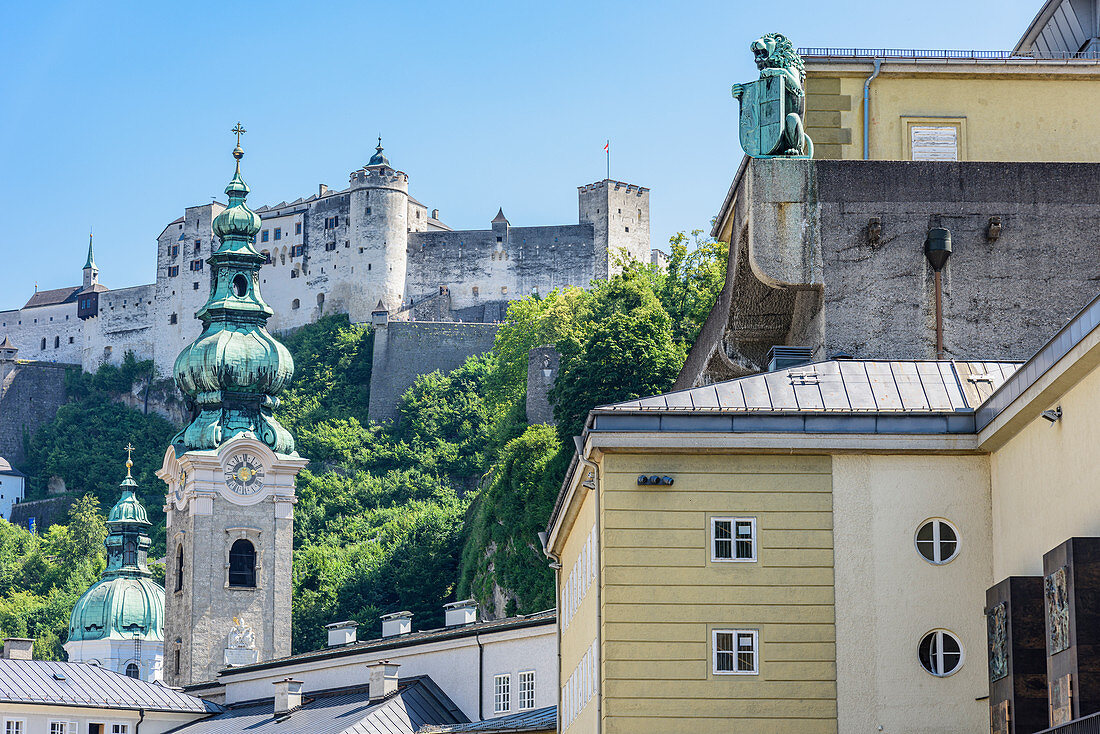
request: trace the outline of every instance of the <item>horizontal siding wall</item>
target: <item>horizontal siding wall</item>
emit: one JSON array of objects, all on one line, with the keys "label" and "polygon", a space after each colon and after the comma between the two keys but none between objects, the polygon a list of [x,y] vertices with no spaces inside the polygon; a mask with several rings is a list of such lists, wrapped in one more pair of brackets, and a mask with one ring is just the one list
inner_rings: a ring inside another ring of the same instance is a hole
[{"label": "horizontal siding wall", "polygon": [[[611,454],[604,457],[601,504],[603,547],[602,659],[604,680],[603,716],[607,733],[751,731],[758,733],[836,732],[836,664],[833,573],[831,462],[829,457]],[[750,629],[759,630],[759,676],[714,675],[711,654],[712,629]],[[711,516],[755,516],[757,529],[757,562],[748,563],[712,562],[709,545]],[[673,485],[637,485],[639,474],[672,476]]]}]

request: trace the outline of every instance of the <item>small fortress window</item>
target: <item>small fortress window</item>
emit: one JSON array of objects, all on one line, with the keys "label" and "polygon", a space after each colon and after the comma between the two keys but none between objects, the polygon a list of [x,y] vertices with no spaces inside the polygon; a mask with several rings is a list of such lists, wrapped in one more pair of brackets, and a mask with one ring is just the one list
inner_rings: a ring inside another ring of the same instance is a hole
[{"label": "small fortress window", "polygon": [[42,338],[41,341],[41,349],[44,350],[46,349],[46,338]]},{"label": "small fortress window", "polygon": [[298,299],[294,299],[291,305],[292,309],[296,309],[295,310],[300,308],[300,300]]},{"label": "small fortress window", "polygon": [[366,207],[365,212],[366,215],[369,216],[371,215],[372,211],[371,207]]},{"label": "small fortress window", "polygon": [[268,242],[269,240],[269,231],[267,230],[263,230],[261,234],[261,242]]},{"label": "small fortress window", "polygon": [[299,270],[296,268],[291,271],[290,277],[293,279],[299,277]]},{"label": "small fortress window", "polygon": [[169,323],[173,325],[178,323],[178,315],[174,313],[172,314],[171,314],[169,319]]},{"label": "small fortress window", "polygon": [[278,241],[279,240],[281,239],[282,235],[281,228],[275,228],[274,231],[274,240]]},{"label": "small fortress window", "polygon": [[184,571],[184,551],[181,543],[177,549],[176,580],[175,587],[175,591],[180,591],[183,589]]},{"label": "small fortress window", "polygon": [[168,277],[174,277],[178,276],[179,272],[179,266],[168,266],[167,271]]},{"label": "small fortress window", "polygon": [[201,248],[201,240],[195,240],[194,243],[194,252],[196,253],[200,252]]},{"label": "small fortress window", "polygon": [[203,261],[200,257],[200,259],[191,260],[190,267],[191,271],[203,271]]},{"label": "small fortress window", "polygon": [[295,225],[295,234],[299,236],[302,232],[302,223],[298,221]]},{"label": "small fortress window", "polygon": [[199,283],[197,282],[193,282],[193,290],[199,290]]},{"label": "small fortress window", "polygon": [[255,572],[256,552],[251,542],[245,539],[239,539],[232,544],[229,555],[229,585],[233,586],[254,588],[256,585]]},{"label": "small fortress window", "polygon": [[336,243],[334,242],[329,242],[331,243],[326,243],[325,247],[326,251],[334,251],[338,248],[336,248]]},{"label": "small fortress window", "polygon": [[476,298],[479,294],[479,288],[478,286],[474,286],[473,288],[472,286],[472,295]]}]

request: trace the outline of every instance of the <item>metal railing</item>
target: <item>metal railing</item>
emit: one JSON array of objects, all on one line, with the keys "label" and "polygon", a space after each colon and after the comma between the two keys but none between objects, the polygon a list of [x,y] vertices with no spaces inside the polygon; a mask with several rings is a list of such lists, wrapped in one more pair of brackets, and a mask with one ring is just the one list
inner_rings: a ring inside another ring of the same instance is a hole
[{"label": "metal railing", "polygon": [[805,47],[796,49],[801,56],[819,56],[839,58],[917,58],[940,59],[985,60],[1100,60],[1100,51],[1094,50],[1079,52],[1055,52],[1043,54],[1034,53],[1017,55],[1010,51],[958,50],[940,49],[911,49]]},{"label": "metal railing", "polygon": [[1096,713],[1075,720],[1067,723],[1055,726],[1037,733],[1038,734],[1100,734],[1100,713]]}]

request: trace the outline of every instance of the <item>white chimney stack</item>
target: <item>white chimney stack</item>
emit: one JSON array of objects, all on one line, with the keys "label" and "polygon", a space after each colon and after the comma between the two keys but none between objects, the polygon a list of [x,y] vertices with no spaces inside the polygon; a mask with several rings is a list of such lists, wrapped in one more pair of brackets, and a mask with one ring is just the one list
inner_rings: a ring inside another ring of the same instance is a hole
[{"label": "white chimney stack", "polygon": [[354,643],[357,641],[357,629],[358,623],[354,621],[343,621],[330,624],[325,626],[328,631],[328,646],[332,647]]},{"label": "white chimney stack", "polygon": [[318,196],[321,197],[325,196],[328,192],[328,185],[321,183],[318,187]]},{"label": "white chimney stack", "polygon": [[398,691],[398,672],[399,664],[384,660],[368,664],[369,676],[369,696],[372,701],[387,697]]},{"label": "white chimney stack", "polygon": [[13,660],[33,660],[33,638],[15,638],[13,637],[4,639],[3,652],[3,658]]},{"label": "white chimney stack", "polygon": [[302,681],[295,680],[288,677],[282,680],[273,682],[276,688],[274,703],[274,714],[278,716],[290,713],[302,705]]},{"label": "white chimney stack", "polygon": [[402,611],[382,616],[382,637],[385,638],[412,633],[411,621],[413,614],[408,611]]},{"label": "white chimney stack", "polygon": [[459,601],[450,603],[444,605],[445,615],[445,626],[449,628],[471,624],[477,622],[477,603],[472,599]]}]

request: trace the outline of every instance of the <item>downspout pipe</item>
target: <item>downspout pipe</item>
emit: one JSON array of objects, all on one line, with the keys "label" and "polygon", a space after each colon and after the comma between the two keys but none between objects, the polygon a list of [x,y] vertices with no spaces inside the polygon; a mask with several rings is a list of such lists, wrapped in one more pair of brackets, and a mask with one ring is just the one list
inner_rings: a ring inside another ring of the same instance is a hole
[{"label": "downspout pipe", "polygon": [[484,684],[483,645],[480,641],[479,633],[475,633],[475,639],[478,649],[478,721],[484,721],[483,708],[484,690],[483,686]]},{"label": "downspout pipe", "polygon": [[600,502],[600,480],[599,467],[593,462],[585,458],[583,447],[583,439],[579,437],[574,437],[579,462],[592,471],[593,479],[593,485],[591,489],[593,493],[596,540],[596,564],[597,576],[595,605],[596,613],[596,637],[595,641],[597,653],[596,680],[596,734],[602,731],[602,626],[601,622],[602,598],[602,544]]},{"label": "downspout pipe", "polygon": [[[560,572],[562,568],[560,557],[554,554],[547,546],[548,533],[544,531],[537,534],[545,556],[550,560],[549,567],[554,571],[555,593],[555,609],[561,596]],[[561,618],[561,610],[558,608],[556,629],[557,639],[557,669],[559,677],[556,694],[558,702],[557,711],[557,732],[562,731],[562,715],[561,686],[562,661],[561,644],[562,635]]]},{"label": "downspout pipe", "polygon": [[870,89],[871,84],[879,74],[882,62],[881,57],[874,59],[874,67],[872,75],[866,79],[864,87],[863,98],[863,160],[870,160],[869,149]]}]

